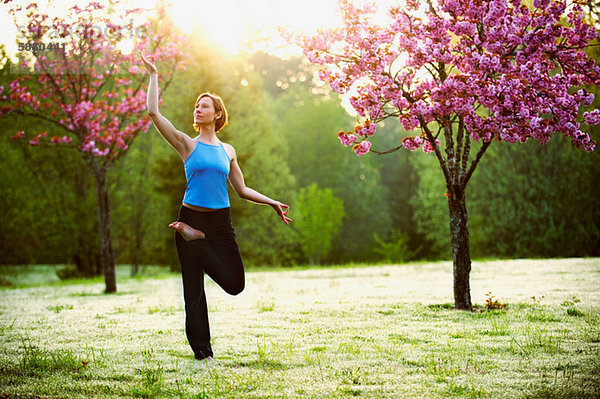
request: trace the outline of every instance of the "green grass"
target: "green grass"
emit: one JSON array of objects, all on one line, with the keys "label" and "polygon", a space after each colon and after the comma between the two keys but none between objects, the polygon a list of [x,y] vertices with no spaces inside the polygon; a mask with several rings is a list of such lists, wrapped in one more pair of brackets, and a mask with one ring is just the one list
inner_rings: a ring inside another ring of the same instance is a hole
[{"label": "green grass", "polygon": [[[127,266],[118,268],[118,295],[103,295],[103,280],[57,282],[50,277],[54,267],[0,268],[0,276],[10,282],[0,287],[0,397],[101,398],[541,398],[595,398],[600,396],[600,289],[599,259],[507,260],[473,262],[471,278],[472,299],[477,306],[472,313],[452,309],[452,266],[449,262],[351,267],[304,268],[299,270],[253,270],[247,273],[246,291],[233,298],[207,279],[207,293],[216,361],[211,366],[195,360],[185,338],[181,276],[156,270],[137,278],[129,278]],[[487,310],[486,301],[491,295],[507,307]]]}]

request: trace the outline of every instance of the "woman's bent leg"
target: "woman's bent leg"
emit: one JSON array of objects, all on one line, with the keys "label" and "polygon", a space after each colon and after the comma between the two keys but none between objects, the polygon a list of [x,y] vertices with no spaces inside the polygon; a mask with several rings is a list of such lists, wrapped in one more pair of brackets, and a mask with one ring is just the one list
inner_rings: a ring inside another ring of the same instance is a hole
[{"label": "woman's bent leg", "polygon": [[203,269],[224,291],[231,295],[237,295],[242,292],[245,286],[245,280],[243,263],[238,246],[233,236],[231,239],[223,239],[208,241],[214,255],[210,261],[203,263]]}]

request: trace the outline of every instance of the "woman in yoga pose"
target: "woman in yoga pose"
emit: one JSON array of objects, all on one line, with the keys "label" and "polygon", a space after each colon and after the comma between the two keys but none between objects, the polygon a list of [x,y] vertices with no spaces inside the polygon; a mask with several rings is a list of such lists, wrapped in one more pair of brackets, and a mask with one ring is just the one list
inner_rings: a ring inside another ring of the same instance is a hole
[{"label": "woman in yoga pose", "polygon": [[182,273],[186,318],[186,334],[196,359],[212,360],[212,352],[206,299],[203,280],[205,272],[229,294],[236,295],[243,291],[245,283],[243,264],[231,222],[227,184],[227,179],[240,197],[257,203],[270,205],[287,225],[292,220],[287,217],[289,206],[266,196],[246,186],[242,172],[238,164],[235,150],[231,145],[221,142],[215,134],[227,124],[227,112],[221,99],[212,93],[203,93],[197,98],[194,110],[194,128],[198,134],[194,139],[176,129],[158,110],[158,76],[153,57],[140,55],[142,62],[151,75],[147,96],[148,113],[157,129],[169,144],[177,150],[184,164],[187,185],[177,221],[168,226],[176,230],[175,241]]}]

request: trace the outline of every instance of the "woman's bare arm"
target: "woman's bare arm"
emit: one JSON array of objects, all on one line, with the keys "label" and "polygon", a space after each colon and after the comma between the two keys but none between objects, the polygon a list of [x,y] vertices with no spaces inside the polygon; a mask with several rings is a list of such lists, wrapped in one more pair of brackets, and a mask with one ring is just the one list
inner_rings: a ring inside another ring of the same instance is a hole
[{"label": "woman's bare arm", "polygon": [[289,210],[289,206],[278,201],[272,199],[246,186],[241,168],[239,167],[236,154],[233,146],[226,144],[224,145],[228,148],[227,152],[231,159],[231,166],[229,176],[230,183],[240,198],[246,199],[261,204],[270,205],[277,213],[282,220],[287,224],[293,220],[287,217]]},{"label": "woman's bare arm", "polygon": [[147,95],[147,105],[148,113],[157,129],[167,142],[178,151],[184,161],[193,149],[193,141],[189,136],[175,128],[169,120],[160,114],[158,104],[158,76],[156,67],[152,59],[149,59],[140,54],[144,64],[150,74],[150,80]]}]

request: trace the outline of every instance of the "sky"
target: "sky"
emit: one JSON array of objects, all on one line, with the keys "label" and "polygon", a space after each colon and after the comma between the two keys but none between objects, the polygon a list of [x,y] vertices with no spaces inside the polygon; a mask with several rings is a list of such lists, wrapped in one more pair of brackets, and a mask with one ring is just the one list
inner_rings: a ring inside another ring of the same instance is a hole
[{"label": "sky", "polygon": [[280,0],[217,0],[197,2],[189,5],[182,2],[174,2],[172,9],[173,18],[184,32],[192,33],[195,26],[206,32],[217,43],[230,52],[237,53],[257,37],[267,38],[258,47],[264,46],[268,52],[286,51],[282,48],[289,47],[280,36],[277,31],[277,26],[283,26],[304,31],[315,31],[317,27],[330,27],[337,21],[336,8],[337,0],[304,0],[300,1]]},{"label": "sky", "polygon": [[[342,23],[337,10],[338,0],[199,0],[192,2],[172,0],[164,0],[168,6],[170,15],[175,25],[184,32],[193,36],[206,35],[201,39],[208,39],[227,54],[235,55],[241,52],[261,50],[283,58],[290,56],[302,56],[300,47],[290,45],[279,34],[278,27],[283,27],[291,31],[300,31],[313,34],[318,29],[335,27]],[[8,54],[16,61],[17,45],[17,31],[13,22],[7,11],[7,6],[0,2],[0,43],[5,43]],[[89,0],[37,0],[38,7],[50,15],[63,14],[75,4],[80,6]],[[376,19],[383,18],[390,5],[405,0],[377,0],[378,15]],[[153,8],[159,0],[120,0],[133,7]],[[342,103],[349,113],[354,114],[348,98],[355,93],[352,91],[343,98]],[[31,0],[12,0],[16,3],[29,4]],[[127,43],[122,43],[121,50],[127,53]],[[353,0],[358,4],[362,4],[370,0]]]},{"label": "sky", "polygon": [[[170,13],[176,26],[187,34],[203,34],[228,53],[235,54],[248,48],[248,46],[281,56],[300,54],[300,50],[287,44],[276,31],[278,26],[283,26],[293,31],[298,30],[310,33],[319,28],[327,28],[341,24],[337,11],[337,0],[202,0],[193,2],[170,0],[166,0],[170,7]],[[15,40],[17,32],[7,12],[7,6],[0,3],[0,42],[5,43],[10,54],[17,51]],[[40,8],[51,12],[62,13],[74,4],[82,4],[82,0],[53,0],[50,6],[48,0],[38,0]],[[134,6],[151,7],[156,4],[157,0],[125,0]],[[378,7],[383,10],[385,5],[402,0],[377,0]],[[23,4],[30,2],[26,0],[21,0]],[[355,0],[360,3],[366,0]],[[257,41],[257,37],[264,40]]]}]

